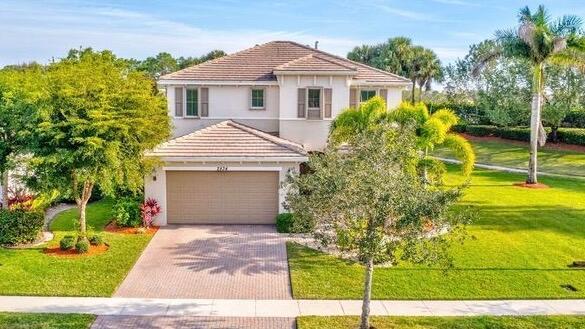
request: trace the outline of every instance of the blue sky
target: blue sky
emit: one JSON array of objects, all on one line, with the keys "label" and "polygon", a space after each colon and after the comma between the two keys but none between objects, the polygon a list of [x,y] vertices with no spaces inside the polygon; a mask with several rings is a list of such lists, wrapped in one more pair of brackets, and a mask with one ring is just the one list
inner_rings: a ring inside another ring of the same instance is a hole
[{"label": "blue sky", "polygon": [[321,49],[343,56],[356,45],[380,42],[390,37],[405,36],[412,38],[414,42],[434,49],[444,63],[465,55],[469,45],[492,36],[495,29],[514,26],[518,9],[526,5],[534,7],[541,3],[547,6],[553,16],[571,13],[585,17],[585,0],[542,0],[538,1],[494,0],[370,0],[292,1],[272,0],[242,1],[230,0],[184,1],[169,0],[145,1],[132,0],[128,1],[47,1],[1,0],[0,5],[0,65],[33,61],[45,62],[63,56],[68,49],[81,46],[112,50],[120,56],[140,59],[166,50],[174,55],[197,56],[213,49],[221,49],[232,52],[271,40],[292,40],[307,44],[319,40]]}]

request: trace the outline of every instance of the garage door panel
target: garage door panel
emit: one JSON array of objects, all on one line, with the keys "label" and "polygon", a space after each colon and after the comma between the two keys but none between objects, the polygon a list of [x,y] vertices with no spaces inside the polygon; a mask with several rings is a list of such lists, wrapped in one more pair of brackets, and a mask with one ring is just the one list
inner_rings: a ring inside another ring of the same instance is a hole
[{"label": "garage door panel", "polygon": [[278,211],[278,172],[216,172],[194,171],[167,171],[167,215],[169,223],[184,224],[273,224]]}]

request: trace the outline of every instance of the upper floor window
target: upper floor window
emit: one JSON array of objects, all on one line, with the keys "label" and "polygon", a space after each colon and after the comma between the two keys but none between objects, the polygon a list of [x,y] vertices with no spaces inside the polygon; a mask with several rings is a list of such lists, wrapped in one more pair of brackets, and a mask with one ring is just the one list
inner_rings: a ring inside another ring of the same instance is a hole
[{"label": "upper floor window", "polygon": [[187,89],[186,92],[186,116],[192,117],[196,117],[199,115],[198,106],[199,100],[198,89]]},{"label": "upper floor window", "polygon": [[365,102],[372,98],[376,96],[376,91],[374,90],[361,90],[360,93],[360,102]]},{"label": "upper floor window", "polygon": [[251,91],[251,109],[264,109],[265,107],[265,90],[261,88],[252,88]]},{"label": "upper floor window", "polygon": [[308,89],[307,96],[307,119],[321,119],[321,89]]}]

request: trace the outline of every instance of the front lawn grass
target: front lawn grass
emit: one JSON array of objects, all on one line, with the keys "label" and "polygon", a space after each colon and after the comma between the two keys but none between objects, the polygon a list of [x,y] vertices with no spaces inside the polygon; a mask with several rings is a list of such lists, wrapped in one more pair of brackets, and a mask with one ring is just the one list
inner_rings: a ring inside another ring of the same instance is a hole
[{"label": "front lawn grass", "polygon": [[94,315],[74,314],[44,314],[22,313],[0,313],[0,329],[79,329],[88,328],[94,321],[96,317]]},{"label": "front lawn grass", "polygon": [[[0,248],[0,295],[31,295],[54,296],[111,296],[133,265],[151,238],[149,235],[129,235],[113,234],[102,230],[111,218],[112,200],[102,200],[88,205],[87,212],[87,222],[89,227],[104,237],[104,241],[110,246],[108,251],[102,254],[88,256],[60,257],[43,253],[44,246],[31,249],[16,250]],[[78,215],[77,209],[71,209],[57,215],[52,225],[52,230],[55,234],[54,240],[49,242],[49,246],[57,246],[61,238],[68,234],[75,234]]]},{"label": "front lawn grass", "polygon": [[[572,329],[585,328],[585,317],[573,316],[547,316],[487,317],[482,317],[371,317],[371,325],[377,329],[486,329]],[[359,317],[301,317],[297,319],[298,329],[353,329],[358,327],[359,323]]]},{"label": "front lawn grass", "polygon": [[[475,224],[468,226],[468,232],[475,239],[469,239],[462,245],[456,244],[452,248],[455,266],[445,274],[441,269],[401,264],[394,268],[376,268],[374,274],[373,299],[480,299],[585,298],[585,269],[576,269],[567,267],[575,260],[585,260],[585,185],[584,181],[556,178],[541,178],[544,183],[550,185],[551,189],[529,189],[512,186],[513,182],[521,182],[525,176],[485,170],[475,170],[469,189],[465,191],[463,203],[474,206],[478,214]],[[361,265],[343,260],[294,244],[288,244],[288,250],[294,298],[322,299],[360,299],[362,295],[363,269]],[[448,181],[458,180],[457,169],[451,166]],[[569,284],[579,290],[574,292],[560,286]]]},{"label": "front lawn grass", "polygon": [[[528,145],[523,145],[518,143],[502,141],[482,140],[473,140],[471,142],[477,157],[476,162],[482,164],[494,165],[520,169],[528,169],[529,153]],[[585,177],[585,153],[573,151],[560,150],[545,148],[538,151],[538,170],[544,172]],[[453,154],[449,150],[442,148],[437,148],[432,155],[443,157],[454,158]]]}]

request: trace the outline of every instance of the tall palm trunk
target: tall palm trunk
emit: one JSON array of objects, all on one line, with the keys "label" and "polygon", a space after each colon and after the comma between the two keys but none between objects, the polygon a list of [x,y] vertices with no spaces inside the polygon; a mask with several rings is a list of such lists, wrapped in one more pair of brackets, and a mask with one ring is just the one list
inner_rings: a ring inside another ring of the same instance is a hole
[{"label": "tall palm trunk", "polygon": [[539,130],[541,123],[542,91],[542,81],[543,67],[541,63],[540,63],[535,66],[533,74],[533,90],[531,114],[530,135],[530,156],[528,172],[526,183],[531,184],[538,184],[537,171],[537,158],[538,148]]},{"label": "tall palm trunk", "polygon": [[0,183],[2,187],[2,201],[1,199],[2,204],[2,208],[7,208],[8,206],[8,171],[6,170],[0,173],[1,178],[1,182]]},{"label": "tall palm trunk", "polygon": [[412,88],[411,103],[414,104],[415,104],[415,99],[416,83],[416,79],[412,79]]},{"label": "tall palm trunk", "polygon": [[371,256],[366,263],[366,267],[364,287],[364,294],[363,298],[362,311],[360,325],[359,329],[370,329],[369,319],[370,311],[371,293],[373,272],[374,268],[373,262],[373,258]]}]

